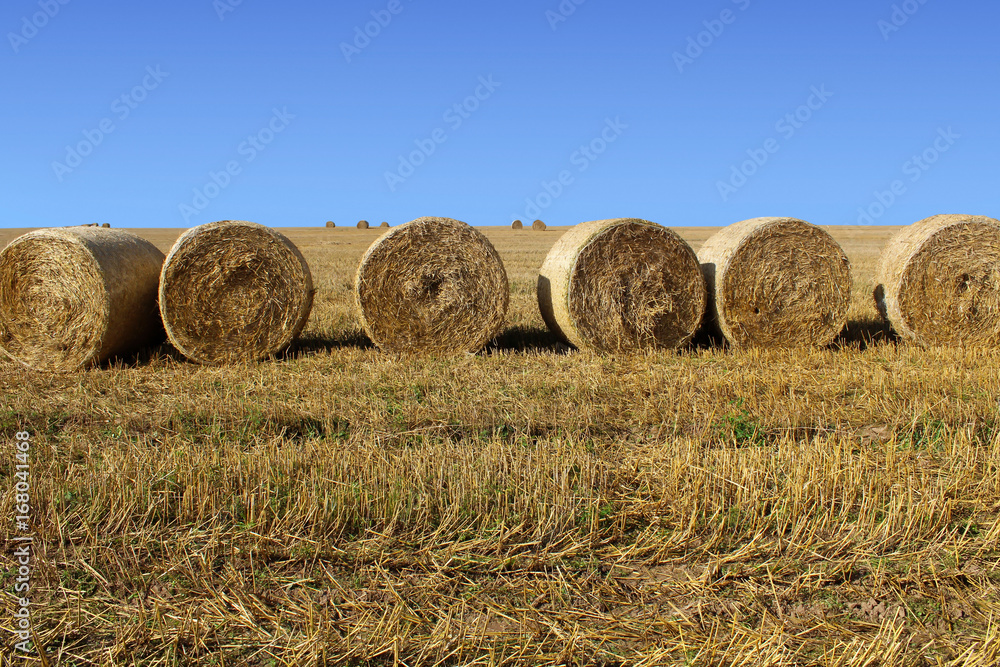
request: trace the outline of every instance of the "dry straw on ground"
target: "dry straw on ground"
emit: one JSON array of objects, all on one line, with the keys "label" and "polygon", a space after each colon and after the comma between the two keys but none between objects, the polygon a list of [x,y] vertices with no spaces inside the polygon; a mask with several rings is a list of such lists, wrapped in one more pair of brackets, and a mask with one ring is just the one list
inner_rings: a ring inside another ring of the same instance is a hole
[{"label": "dry straw on ground", "polygon": [[165,260],[160,283],[160,308],[167,333],[174,346],[190,359],[207,364],[263,359],[284,350],[302,330],[310,314],[314,291],[309,267],[296,246],[280,233],[258,224],[241,221],[222,221],[191,228],[179,238]]},{"label": "dry straw on ground", "polygon": [[535,220],[532,225],[532,229],[535,231],[545,231],[547,228],[546,224],[540,220]]},{"label": "dry straw on ground", "polygon": [[902,338],[924,345],[997,345],[1000,341],[1000,221],[983,216],[937,215],[920,221],[899,231],[884,247],[876,273],[875,301],[881,314]]},{"label": "dry straw on ground", "polygon": [[513,230],[519,230],[523,229],[523,224],[521,220],[514,220],[511,226]]},{"label": "dry straw on ground", "polygon": [[15,239],[0,254],[0,349],[27,366],[43,370],[66,371],[81,369],[162,341],[163,331],[156,307],[157,289],[163,253],[150,243],[128,232],[86,226],[37,230]]},{"label": "dry straw on ground", "polygon": [[368,229],[370,226],[368,221],[366,220],[360,220],[357,224],[357,228],[362,229]]},{"label": "dry straw on ground", "polygon": [[399,226],[383,234],[366,252],[357,271],[355,282],[357,303],[363,327],[374,343],[384,350],[399,352],[450,354],[478,351],[499,332],[505,321],[509,300],[508,279],[502,260],[487,238],[468,224],[447,218],[423,217]]},{"label": "dry straw on ground", "polygon": [[390,226],[388,222],[384,221],[380,224],[380,228],[389,228]]},{"label": "dry straw on ground", "polygon": [[789,347],[808,345],[826,345],[833,341],[846,324],[851,288],[850,262],[842,249],[828,233],[816,226],[793,218],[768,217],[746,220],[726,227],[707,240],[698,254],[709,291],[707,323],[723,335],[732,346]]},{"label": "dry straw on ground", "polygon": [[336,226],[335,222],[331,221],[327,221],[326,223],[326,227],[329,228],[335,228]]},{"label": "dry straw on ground", "polygon": [[635,219],[612,219],[579,224],[565,233],[550,250],[540,271],[537,296],[543,318],[553,332],[577,347],[609,352],[654,348],[673,348],[684,344],[692,338],[703,316],[706,298],[705,286],[695,253],[681,237],[671,230],[651,222]]}]

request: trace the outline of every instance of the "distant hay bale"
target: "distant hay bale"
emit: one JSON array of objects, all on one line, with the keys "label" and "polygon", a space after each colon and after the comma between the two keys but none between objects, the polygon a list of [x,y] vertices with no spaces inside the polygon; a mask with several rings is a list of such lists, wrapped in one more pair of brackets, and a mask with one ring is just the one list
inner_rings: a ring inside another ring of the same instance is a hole
[{"label": "distant hay bale", "polygon": [[926,346],[949,345],[960,346],[997,345],[1000,341],[1000,221],[985,216],[937,215],[920,221],[897,232],[883,249],[876,272],[875,300],[879,311],[901,338]]},{"label": "distant hay bale", "polygon": [[709,292],[707,325],[716,328],[733,347],[770,347],[823,346],[832,342],[846,325],[852,282],[849,260],[837,242],[820,227],[792,218],[769,217],[746,220],[726,227],[707,240],[698,253]]},{"label": "distant hay bale", "polygon": [[535,220],[532,225],[532,229],[535,231],[545,231],[547,228],[546,224],[540,220]]},{"label": "distant hay bale", "polygon": [[327,221],[326,223],[326,227],[329,228],[335,228],[336,226],[335,222],[331,221]]},{"label": "distant hay bale", "polygon": [[79,226],[32,231],[14,240],[0,254],[0,350],[28,367],[51,371],[69,371],[91,367],[112,358],[161,342],[164,336],[156,305],[158,280],[164,256],[154,245],[128,232]]},{"label": "distant hay bale", "polygon": [[550,330],[576,347],[604,352],[624,352],[643,349],[673,349],[690,341],[702,319],[706,301],[705,285],[696,255],[689,245],[674,231],[645,220],[626,218],[581,223],[563,234],[551,249],[540,270],[537,293],[541,313]]},{"label": "distant hay bale", "polygon": [[252,222],[222,221],[202,225],[188,230],[177,240],[163,264],[159,293],[161,315],[171,343],[189,359],[206,364],[259,360],[281,352],[296,338],[306,324],[312,306],[314,290],[308,264],[294,244],[277,231]]},{"label": "distant hay bale", "polygon": [[390,228],[390,226],[388,222],[383,221],[380,225],[380,228]]},{"label": "distant hay bale", "polygon": [[111,228],[111,227],[110,223],[103,223],[102,226],[104,228]]},{"label": "distant hay bale", "polygon": [[362,326],[374,343],[386,351],[442,354],[475,353],[497,335],[504,323],[509,303],[509,289],[507,275],[501,258],[487,238],[468,224],[447,218],[424,217],[397,226],[374,242],[363,257],[355,278],[356,297]]},{"label": "distant hay bale", "polygon": [[523,229],[523,224],[521,220],[514,220],[511,226],[513,230],[519,230]]},{"label": "distant hay bale", "polygon": [[357,225],[357,228],[362,229],[369,229],[370,226],[367,220],[360,220]]}]

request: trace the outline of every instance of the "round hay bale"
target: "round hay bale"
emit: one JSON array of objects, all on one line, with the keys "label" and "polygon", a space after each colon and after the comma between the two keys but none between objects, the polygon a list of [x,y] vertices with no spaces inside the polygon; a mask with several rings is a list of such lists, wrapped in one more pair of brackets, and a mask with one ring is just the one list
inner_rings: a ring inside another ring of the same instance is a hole
[{"label": "round hay bale", "polygon": [[446,218],[424,217],[397,226],[374,242],[362,259],[355,278],[357,304],[364,329],[375,344],[386,351],[442,354],[475,353],[497,335],[504,324],[509,303],[509,285],[503,262],[493,246],[484,235],[466,223]]},{"label": "round hay bale", "polygon": [[383,221],[380,225],[380,228],[390,228],[390,226],[388,222]]},{"label": "round hay bale", "polygon": [[111,227],[110,223],[103,223],[101,226],[104,228],[111,228]]},{"label": "round hay bale", "polygon": [[513,230],[519,230],[523,229],[523,224],[521,220],[514,220],[511,226]]},{"label": "round hay bale", "polygon": [[80,226],[68,228],[35,230],[13,240],[0,254],[0,350],[28,367],[52,371],[70,371],[94,366],[107,360],[161,342],[164,336],[156,304],[158,280],[164,256],[154,245],[128,232]]},{"label": "round hay bale", "polygon": [[335,228],[336,226],[335,222],[331,221],[327,221],[326,223],[326,227],[329,228]]},{"label": "round hay bale", "polygon": [[674,231],[645,220],[627,218],[580,223],[563,234],[549,252],[540,270],[537,293],[541,314],[551,331],[578,348],[607,352],[624,352],[643,349],[672,349],[687,343],[693,336],[702,319],[706,301],[705,285],[696,255],[689,245]]},{"label": "round hay bale", "polygon": [[163,264],[159,293],[161,315],[171,343],[189,359],[206,364],[259,360],[281,352],[296,338],[306,324],[312,306],[314,290],[308,264],[294,244],[277,231],[252,222],[222,221],[201,225],[188,230],[177,240]]},{"label": "round hay bale", "polygon": [[746,220],[726,227],[708,239],[698,253],[709,292],[707,324],[717,330],[733,347],[792,347],[808,345],[824,346],[832,342],[846,324],[852,284],[849,260],[837,242],[821,228],[794,218],[769,217]]},{"label": "round hay bale", "polygon": [[370,226],[367,220],[360,220],[357,225],[357,228],[362,229],[369,229]]},{"label": "round hay bale", "polygon": [[920,221],[897,232],[884,247],[876,271],[875,301],[879,311],[901,338],[926,346],[994,346],[1000,343],[1000,221],[985,216],[937,215]]},{"label": "round hay bale", "polygon": [[532,229],[535,231],[545,231],[547,228],[546,224],[540,220],[535,220],[532,225]]}]

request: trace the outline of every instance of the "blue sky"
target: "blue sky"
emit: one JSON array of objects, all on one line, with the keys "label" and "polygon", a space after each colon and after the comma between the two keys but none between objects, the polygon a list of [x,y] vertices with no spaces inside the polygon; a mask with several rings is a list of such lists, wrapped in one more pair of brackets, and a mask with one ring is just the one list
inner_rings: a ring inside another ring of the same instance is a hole
[{"label": "blue sky", "polygon": [[246,219],[272,226],[354,225],[359,219],[396,224],[424,215],[450,216],[476,225],[508,224],[515,218],[565,225],[609,217],[642,217],[670,226],[721,225],[756,216],[788,215],[820,224],[907,224],[939,212],[1000,216],[1000,42],[995,38],[1000,9],[996,2],[957,0],[864,1],[722,0],[688,3],[570,0],[486,2],[375,0],[348,3],[184,0],[168,3],[63,0],[7,0],[0,10],[0,85],[2,227],[29,227],[104,222],[120,227],[186,227],[221,219]]}]

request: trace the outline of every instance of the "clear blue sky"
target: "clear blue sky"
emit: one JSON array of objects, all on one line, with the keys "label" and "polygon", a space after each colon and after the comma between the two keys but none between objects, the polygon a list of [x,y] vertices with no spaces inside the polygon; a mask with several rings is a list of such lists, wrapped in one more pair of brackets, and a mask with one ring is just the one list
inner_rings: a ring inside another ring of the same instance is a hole
[{"label": "clear blue sky", "polygon": [[670,226],[721,225],[756,216],[788,215],[820,224],[855,224],[865,209],[874,224],[907,224],[938,212],[1000,216],[1000,4],[983,0],[888,1],[716,0],[709,2],[373,0],[359,2],[196,0],[156,3],[94,0],[6,0],[0,9],[1,149],[2,226],[17,227],[109,222],[116,227],[186,227],[221,219],[246,219],[272,226],[352,225],[360,219],[397,224],[426,214],[452,217],[477,225],[509,224],[515,217],[563,225],[610,217],[642,217]]}]

